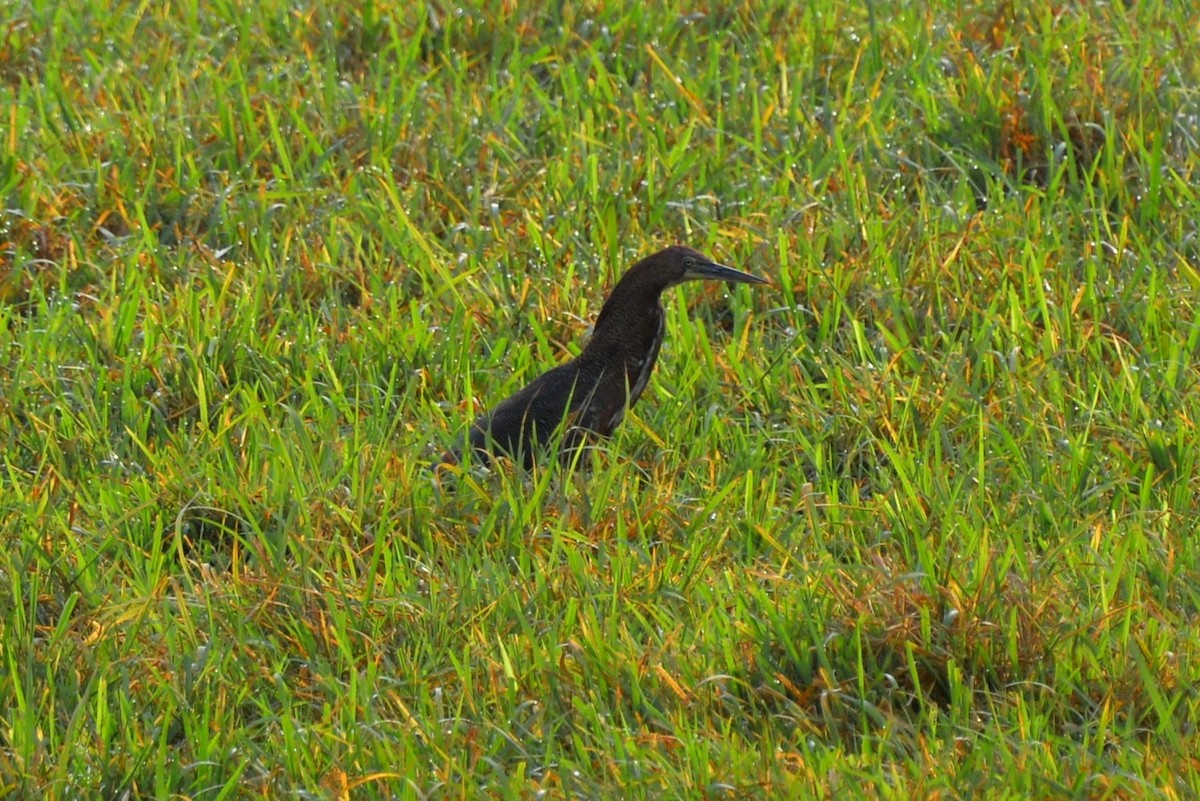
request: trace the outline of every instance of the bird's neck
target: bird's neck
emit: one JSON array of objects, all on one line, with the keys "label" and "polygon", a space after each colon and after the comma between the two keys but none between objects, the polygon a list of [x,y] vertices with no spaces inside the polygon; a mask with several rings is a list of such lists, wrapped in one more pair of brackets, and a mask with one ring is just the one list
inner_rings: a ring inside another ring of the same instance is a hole
[{"label": "bird's neck", "polygon": [[591,336],[579,358],[580,363],[607,370],[622,369],[630,387],[638,386],[638,395],[657,357],[663,336],[665,314],[660,302],[656,297],[653,302],[614,306],[610,301],[602,311]]}]

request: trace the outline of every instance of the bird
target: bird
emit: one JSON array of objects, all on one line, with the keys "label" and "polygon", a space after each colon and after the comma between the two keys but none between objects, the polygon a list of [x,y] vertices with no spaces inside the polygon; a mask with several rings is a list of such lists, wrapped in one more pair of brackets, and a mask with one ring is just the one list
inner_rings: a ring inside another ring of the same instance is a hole
[{"label": "bird", "polygon": [[[595,321],[591,337],[577,357],[542,374],[475,420],[469,429],[466,443],[482,463],[490,465],[494,456],[505,455],[529,471],[562,426],[560,457],[565,462],[590,437],[608,437],[642,395],[659,354],[665,332],[665,313],[660,299],[663,291],[690,280],[714,280],[750,284],[769,284],[768,280],[716,262],[691,247],[675,244],[634,263],[614,286]],[[459,464],[462,450],[452,449],[444,453],[438,466]]]}]

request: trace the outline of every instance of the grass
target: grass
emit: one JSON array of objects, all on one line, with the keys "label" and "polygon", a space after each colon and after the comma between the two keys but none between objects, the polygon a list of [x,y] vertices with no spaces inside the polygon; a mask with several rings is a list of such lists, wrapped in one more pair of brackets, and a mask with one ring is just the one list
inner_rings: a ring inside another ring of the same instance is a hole
[{"label": "grass", "polygon": [[[1200,192],[1200,71],[1187,4],[1077,5],[750,3],[634,10],[615,4],[147,4],[8,2],[0,60],[0,795],[31,798],[446,797],[1197,798],[1200,781],[1200,542],[1194,534],[1200,479]],[[465,472],[451,493],[425,469],[479,411],[577,350],[609,287],[632,260],[678,240],[773,280],[770,289],[686,284],[668,296],[668,342],[643,400],[582,472]]]}]

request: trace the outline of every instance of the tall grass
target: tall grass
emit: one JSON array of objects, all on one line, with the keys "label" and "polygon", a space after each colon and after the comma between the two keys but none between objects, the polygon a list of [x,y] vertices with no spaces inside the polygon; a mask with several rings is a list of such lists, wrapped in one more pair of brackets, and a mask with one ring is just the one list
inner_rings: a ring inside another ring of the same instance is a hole
[{"label": "tall grass", "polygon": [[[1198,13],[1180,4],[1067,5],[760,3],[625,8],[617,4],[266,3],[8,3],[0,56],[0,795],[39,797],[935,797],[1195,798],[1200,781],[1200,547],[1197,543],[1200,241]],[[668,340],[644,399],[578,471],[465,470],[450,489],[425,469],[480,410],[576,352],[608,289],[634,259],[679,240],[772,280],[772,288],[684,285],[667,296]]]}]

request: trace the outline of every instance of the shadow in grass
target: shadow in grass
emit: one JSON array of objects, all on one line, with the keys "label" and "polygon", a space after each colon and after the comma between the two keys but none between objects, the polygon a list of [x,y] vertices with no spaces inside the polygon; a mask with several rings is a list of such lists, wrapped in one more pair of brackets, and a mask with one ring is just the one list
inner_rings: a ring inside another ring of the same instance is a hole
[{"label": "shadow in grass", "polygon": [[764,631],[742,681],[741,700],[795,726],[805,734],[855,750],[885,740],[904,750],[912,742],[909,736],[932,712],[946,715],[960,725],[979,718],[978,711],[989,707],[986,697],[1001,693],[1014,681],[1033,678],[1053,650],[1053,641],[1033,642],[1036,632],[1026,627],[1017,638],[1031,646],[1011,650],[1010,633],[969,609],[955,609],[949,601],[950,593],[929,594],[911,577],[893,578],[882,573],[855,588],[849,574],[841,574],[833,619],[776,620]]}]

